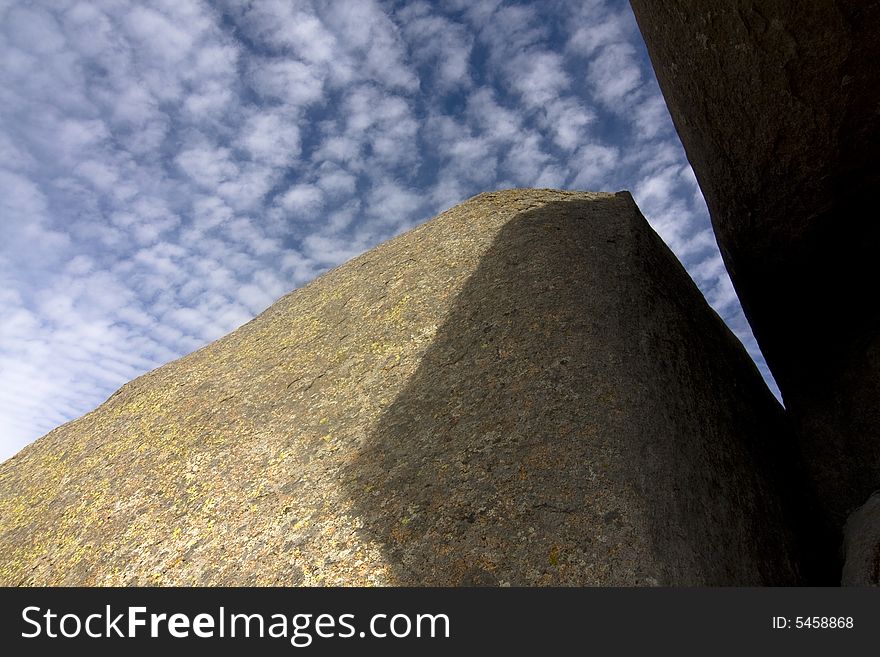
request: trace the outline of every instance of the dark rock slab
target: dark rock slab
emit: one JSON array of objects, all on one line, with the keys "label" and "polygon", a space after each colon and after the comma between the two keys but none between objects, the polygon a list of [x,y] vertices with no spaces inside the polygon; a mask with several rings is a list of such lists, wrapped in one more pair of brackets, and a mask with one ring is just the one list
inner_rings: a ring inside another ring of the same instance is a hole
[{"label": "dark rock slab", "polygon": [[844,545],[845,559],[841,582],[842,586],[880,586],[880,491],[876,491],[867,502],[850,515],[845,526],[844,535],[845,540]]},{"label": "dark rock slab", "polygon": [[4,584],[583,584],[793,584],[801,579],[790,494],[797,492],[784,457],[790,446],[781,412],[744,350],[706,303],[684,270],[641,216],[630,195],[511,190],[480,195],[287,295],[257,318],[215,343],[129,383],[95,411],[55,430],[0,466],[0,581]]},{"label": "dark rock slab", "polygon": [[664,96],[708,204],[721,251],[752,327],[782,392],[832,534],[827,545],[836,546],[845,517],[880,484],[880,308],[875,298],[880,275],[880,224],[877,220],[876,198],[880,178],[880,3],[860,0],[720,0],[631,0]]}]

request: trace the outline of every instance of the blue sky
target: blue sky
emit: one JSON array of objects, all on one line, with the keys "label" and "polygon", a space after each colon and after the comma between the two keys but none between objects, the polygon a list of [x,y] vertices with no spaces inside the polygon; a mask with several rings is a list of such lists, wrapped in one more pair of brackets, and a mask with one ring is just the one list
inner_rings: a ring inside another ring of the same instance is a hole
[{"label": "blue sky", "polygon": [[627,1],[612,0],[517,2],[454,0],[435,2],[224,0],[209,3],[183,0],[128,1],[0,0],[0,460],[50,430],[96,407],[123,383],[231,331],[288,292],[343,261],[481,191],[509,187],[550,187],[604,191],[631,190],[647,219],[676,253],[713,306],[746,345],[765,377],[769,377],[720,259],[703,201],[660,94]]}]

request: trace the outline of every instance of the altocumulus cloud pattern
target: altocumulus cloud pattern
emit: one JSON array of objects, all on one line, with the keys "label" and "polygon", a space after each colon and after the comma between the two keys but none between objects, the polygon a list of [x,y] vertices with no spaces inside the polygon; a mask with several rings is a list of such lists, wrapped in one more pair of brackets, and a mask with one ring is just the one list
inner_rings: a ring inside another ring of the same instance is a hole
[{"label": "altocumulus cloud pattern", "polygon": [[0,0],[0,430],[0,458],[6,458],[53,427],[92,409],[127,380],[203,345],[244,323],[283,294],[347,259],[480,191],[516,186],[631,191],[645,214],[770,379],[721,262],[701,195],[670,120],[628,5],[622,0],[383,2],[236,1]]}]

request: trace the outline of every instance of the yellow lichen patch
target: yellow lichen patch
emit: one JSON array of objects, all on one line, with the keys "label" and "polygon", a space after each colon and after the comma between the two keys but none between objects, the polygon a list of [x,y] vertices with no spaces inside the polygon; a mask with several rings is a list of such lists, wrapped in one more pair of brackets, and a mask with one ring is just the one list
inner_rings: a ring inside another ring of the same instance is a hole
[{"label": "yellow lichen patch", "polygon": [[385,317],[386,322],[399,325],[403,323],[403,319],[404,313],[412,298],[410,294],[406,294],[397,301],[387,313]]}]

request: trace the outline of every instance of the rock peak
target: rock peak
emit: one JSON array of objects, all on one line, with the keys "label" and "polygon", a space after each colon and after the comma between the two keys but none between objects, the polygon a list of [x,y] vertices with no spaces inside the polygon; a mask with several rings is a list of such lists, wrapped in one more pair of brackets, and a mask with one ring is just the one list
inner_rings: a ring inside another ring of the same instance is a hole
[{"label": "rock peak", "polygon": [[629,194],[506,189],[477,196],[288,294],[252,321],[217,342],[130,382],[97,410],[48,434],[0,467],[0,581],[4,584],[165,584],[216,585],[511,584],[516,585],[787,584],[799,581],[782,457],[786,436],[780,410],[740,344],[706,303],[684,270],[641,215]]}]

